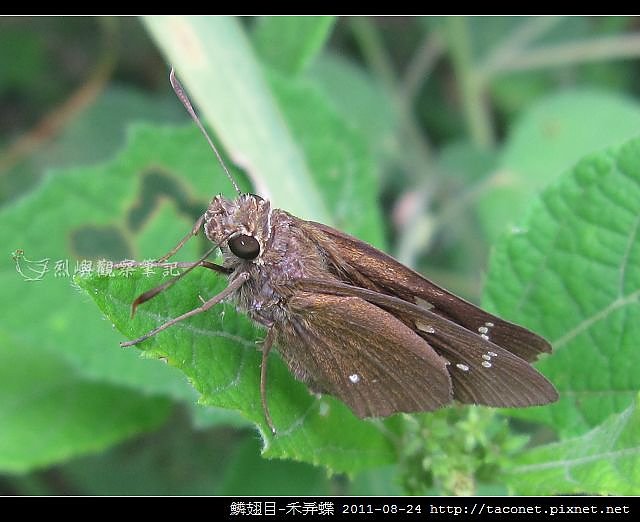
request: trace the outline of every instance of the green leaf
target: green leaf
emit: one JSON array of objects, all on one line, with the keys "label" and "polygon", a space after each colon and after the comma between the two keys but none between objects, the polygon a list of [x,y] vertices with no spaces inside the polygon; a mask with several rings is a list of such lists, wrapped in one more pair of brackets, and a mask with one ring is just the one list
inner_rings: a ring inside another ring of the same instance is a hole
[{"label": "green leaf", "polygon": [[[14,261],[7,251],[0,259],[0,282],[5,296],[12,304],[5,307],[0,317],[0,332],[4,357],[24,357],[14,364],[7,362],[2,365],[8,372],[22,363],[17,384],[3,378],[0,384],[0,403],[8,407],[21,403],[19,411],[7,410],[0,431],[0,443],[12,457],[2,465],[7,469],[23,470],[100,448],[153,426],[166,416],[168,406],[166,401],[148,397],[159,394],[193,402],[197,396],[180,372],[157,361],[143,361],[135,351],[117,349],[121,337],[69,283],[76,264],[76,256],[92,258],[91,247],[97,247],[107,255],[109,251],[101,238],[119,235],[124,249],[132,257],[137,251],[128,241],[125,208],[134,206],[139,195],[136,180],[137,168],[154,167],[151,161],[142,166],[135,160],[141,150],[154,154],[154,143],[149,145],[142,138],[140,148],[112,171],[88,168],[49,175],[39,189],[0,212],[0,240],[7,250],[24,249],[24,257]],[[43,361],[43,376],[50,370],[54,385],[65,377],[69,388],[50,389],[52,399],[30,400],[43,377],[31,377],[26,366],[35,361]],[[48,260],[47,270],[39,281],[26,282],[17,270],[18,266],[28,271],[28,261]],[[43,433],[47,424],[54,426],[61,436],[42,437],[39,441],[15,434],[30,430],[33,434]],[[192,221],[181,222],[173,216],[164,232],[181,236]],[[59,429],[51,419],[61,415],[62,410],[66,425]],[[55,271],[59,261],[68,268],[68,273]],[[187,134],[192,138],[198,136],[191,128]],[[172,145],[180,149],[179,135]],[[18,452],[14,447],[21,439],[23,444]],[[202,170],[209,180],[210,174],[206,166]],[[202,151],[208,159],[209,153],[204,146]]]},{"label": "green leaf", "polygon": [[153,95],[130,88],[110,86],[100,97],[66,127],[60,139],[56,141],[42,153],[37,155],[38,160],[37,168],[43,172],[54,167],[58,168],[97,163],[108,159],[122,148],[126,142],[127,128],[133,121],[158,124],[176,124],[184,119],[184,112],[179,104],[175,104],[175,98],[169,91]]},{"label": "green leaf", "polygon": [[[198,315],[154,336],[141,346],[149,356],[161,357],[184,372],[202,396],[200,402],[213,406],[235,409],[258,426],[265,444],[264,456],[294,459],[323,465],[337,471],[354,472],[360,469],[391,461],[394,451],[386,430],[378,423],[360,421],[339,401],[326,397],[318,399],[311,395],[304,385],[295,380],[277,356],[271,356],[269,364],[268,397],[271,413],[279,434],[275,437],[271,436],[265,422],[259,391],[261,354],[257,351],[258,343],[264,336],[264,330],[258,328],[231,306],[223,304],[212,312]],[[208,298],[222,290],[227,284],[222,278],[203,270],[189,274],[179,284],[140,307],[133,321],[130,317],[130,304],[139,294],[164,280],[161,273],[148,277],[137,271],[129,276],[77,278],[78,283],[92,296],[105,314],[129,338],[137,337],[181,313],[199,306],[199,297]]]},{"label": "green leaf", "polygon": [[613,415],[598,427],[579,437],[568,439],[561,442],[534,448],[519,456],[505,476],[507,482],[519,495],[573,494],[616,495],[638,495],[640,491],[640,412],[637,399],[629,407],[619,414]]},{"label": "green leaf", "polygon": [[592,155],[581,161],[573,170],[547,189],[531,207],[521,227],[507,235],[498,243],[491,261],[484,302],[504,317],[527,326],[549,339],[555,351],[537,366],[556,386],[561,397],[558,402],[547,407],[513,411],[518,417],[546,422],[552,425],[564,436],[580,434],[598,425],[612,414],[627,408],[640,388],[640,352],[636,347],[640,335],[640,242],[640,140],[636,139],[618,148]]},{"label": "green leaf", "polygon": [[22,472],[82,454],[99,451],[122,439],[155,427],[166,419],[171,407],[168,401],[140,396],[125,389],[107,384],[93,383],[75,375],[72,368],[55,355],[13,342],[0,332],[2,347],[0,351],[0,459],[0,472]]},{"label": "green leaf", "polygon": [[620,144],[636,135],[640,126],[640,106],[633,100],[599,91],[583,89],[563,92],[547,98],[526,113],[510,134],[503,151],[499,167],[490,181],[493,188],[479,202],[480,219],[491,240],[495,240],[511,224],[515,224],[523,217],[522,213],[531,198],[552,181],[563,171],[569,168],[583,156],[593,151]]},{"label": "green leaf", "polygon": [[201,111],[203,117],[213,128],[232,162],[243,168],[253,182],[256,189],[263,197],[268,197],[278,208],[286,208],[299,217],[331,223],[332,216],[320,196],[320,188],[313,178],[300,146],[295,142],[295,136],[287,126],[263,76],[260,64],[256,61],[249,41],[236,20],[230,17],[151,17],[142,19],[170,64],[175,65],[178,75],[193,101]]},{"label": "green leaf", "polygon": [[184,118],[184,111],[169,92],[156,96],[151,96],[133,89],[112,86],[108,88],[89,106],[65,125],[63,132],[40,146],[0,178],[0,196],[7,201],[33,188],[46,172],[54,168],[62,168],[85,164],[92,164],[107,159],[121,149],[126,140],[126,127],[133,121],[160,123],[177,122]]},{"label": "green leaf", "polygon": [[335,17],[329,16],[268,16],[259,18],[256,22],[252,35],[255,48],[263,62],[284,74],[293,75],[300,73],[305,69],[319,52],[330,35],[331,30],[335,22]]},{"label": "green leaf", "polygon": [[[148,223],[137,232],[143,244],[146,237],[154,236],[153,251],[141,252],[133,240],[135,236],[128,221],[128,214],[141,202],[144,176],[159,172],[171,173],[180,171],[179,165],[191,165],[192,183],[202,195],[209,193],[212,182],[210,154],[194,128],[178,132],[140,130],[132,134],[132,148],[111,164],[103,167],[81,168],[49,175],[39,189],[0,213],[0,239],[7,249],[24,249],[27,260],[49,259],[49,266],[41,281],[25,282],[16,270],[16,264],[7,252],[0,260],[0,284],[15,306],[7,307],[0,319],[0,329],[11,343],[27,346],[36,353],[43,351],[58,355],[86,379],[133,387],[147,394],[159,394],[192,401],[196,397],[180,373],[162,364],[141,361],[135,352],[116,349],[121,337],[111,326],[97,315],[87,299],[81,299],[69,281],[79,260],[104,257],[118,259],[118,253],[107,247],[108,239],[117,239],[118,252],[123,251],[123,257],[149,258],[158,255],[157,249],[172,244],[192,226],[192,220],[161,212],[162,205],[157,205],[155,217],[162,220],[162,230],[152,231]],[[56,277],[55,266],[60,261],[68,263],[68,276]],[[192,260],[198,251],[189,245],[185,253]]]},{"label": "green leaf", "polygon": [[405,492],[400,486],[397,476],[397,465],[392,466],[378,467],[374,469],[365,471],[353,477],[349,484],[347,494],[355,496],[370,496],[374,495],[383,496],[389,496],[393,495],[398,496],[405,494]]}]

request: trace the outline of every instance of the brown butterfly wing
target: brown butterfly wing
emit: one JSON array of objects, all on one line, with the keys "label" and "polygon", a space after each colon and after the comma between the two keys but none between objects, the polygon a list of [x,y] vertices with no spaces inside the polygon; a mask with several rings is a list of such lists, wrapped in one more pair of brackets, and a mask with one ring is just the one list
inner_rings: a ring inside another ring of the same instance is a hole
[{"label": "brown butterfly wing", "polygon": [[338,397],[359,417],[383,417],[399,412],[430,411],[448,404],[452,401],[452,389],[445,359],[436,354],[426,341],[392,315],[363,299],[307,292],[296,292],[288,304],[291,320],[277,326],[277,341],[281,354],[296,377],[308,383],[311,389]]},{"label": "brown butterfly wing", "polygon": [[483,334],[486,327],[492,342],[526,361],[535,361],[540,354],[551,352],[551,346],[545,339],[522,327],[503,320],[458,297],[428,280],[386,254],[355,238],[320,223],[298,220],[298,225],[302,227],[324,253],[337,276],[346,283],[398,297],[410,303],[421,303],[435,313],[460,325],[479,336]]},{"label": "brown butterfly wing", "polygon": [[426,340],[433,349],[450,363],[447,367],[452,380],[454,398],[462,403],[479,404],[500,407],[522,407],[546,404],[555,401],[558,396],[554,387],[547,379],[527,362],[488,340],[435,313],[396,297],[334,281],[303,279],[293,284],[298,291],[322,293],[348,297],[357,297],[379,307],[401,320],[401,324],[415,324],[415,333]]}]

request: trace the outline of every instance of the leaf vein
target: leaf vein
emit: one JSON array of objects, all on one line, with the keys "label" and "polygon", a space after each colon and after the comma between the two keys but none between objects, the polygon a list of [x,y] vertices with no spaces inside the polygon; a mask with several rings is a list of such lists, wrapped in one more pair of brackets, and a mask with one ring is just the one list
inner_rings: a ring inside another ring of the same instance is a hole
[{"label": "leaf vein", "polygon": [[640,290],[638,290],[625,297],[618,298],[602,309],[588,317],[578,324],[564,335],[552,342],[552,344],[556,350],[568,343],[580,334],[598,322],[604,319],[610,314],[628,305],[638,302],[640,295]]}]

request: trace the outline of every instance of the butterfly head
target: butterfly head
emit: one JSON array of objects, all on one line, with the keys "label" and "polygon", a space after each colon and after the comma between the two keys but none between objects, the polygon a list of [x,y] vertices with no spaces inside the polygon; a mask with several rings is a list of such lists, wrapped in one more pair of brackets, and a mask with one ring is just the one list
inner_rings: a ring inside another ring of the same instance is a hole
[{"label": "butterfly head", "polygon": [[206,211],[204,228],[207,238],[213,242],[220,245],[227,263],[232,267],[248,262],[260,263],[262,253],[271,234],[271,227],[270,223],[271,211],[270,203],[257,195],[249,194],[243,194],[235,199],[228,199],[221,195],[215,196]]}]

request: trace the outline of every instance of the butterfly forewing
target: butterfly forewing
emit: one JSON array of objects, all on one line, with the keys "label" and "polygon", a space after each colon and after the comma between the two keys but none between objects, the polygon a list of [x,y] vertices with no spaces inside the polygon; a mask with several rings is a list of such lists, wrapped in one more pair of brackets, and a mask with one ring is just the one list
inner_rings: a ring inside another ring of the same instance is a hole
[{"label": "butterfly forewing", "polygon": [[279,350],[295,375],[307,382],[312,390],[333,395],[341,399],[360,417],[383,417],[399,412],[430,411],[450,403],[452,399],[451,381],[446,368],[447,362],[433,351],[427,342],[396,318],[363,299],[308,292],[297,292],[288,303],[291,315],[286,327],[277,329]]},{"label": "butterfly forewing", "polygon": [[314,238],[345,282],[398,297],[406,301],[419,304],[479,335],[489,333],[493,342],[528,362],[535,361],[540,354],[551,352],[551,347],[545,339],[522,327],[503,320],[485,311],[440,287],[386,254],[355,238],[320,223],[299,220],[302,227]]}]

